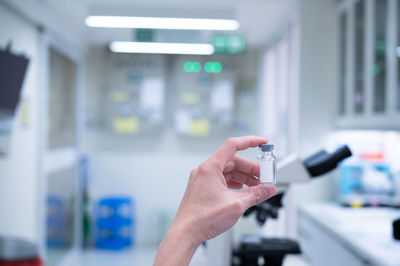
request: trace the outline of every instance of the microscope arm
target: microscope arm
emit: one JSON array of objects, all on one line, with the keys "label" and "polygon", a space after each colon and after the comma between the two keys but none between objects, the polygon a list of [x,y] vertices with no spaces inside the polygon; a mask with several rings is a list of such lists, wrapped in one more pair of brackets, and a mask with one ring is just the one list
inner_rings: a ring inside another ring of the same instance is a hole
[{"label": "microscope arm", "polygon": [[304,183],[321,176],[337,167],[338,163],[344,159],[351,156],[351,150],[345,145],[338,148],[333,153],[328,153],[323,150],[314,154],[302,161],[296,154],[290,155],[278,162],[277,171],[278,175],[277,177],[278,183],[276,186],[277,190],[277,194],[273,197],[264,202],[250,208],[243,215],[247,216],[254,212],[256,213],[256,218],[260,225],[264,223],[267,218],[277,219],[278,215],[278,209],[282,207],[281,201],[286,191],[292,183]]},{"label": "microscope arm", "polygon": [[345,145],[338,148],[333,153],[327,153],[326,151],[322,150],[310,156],[303,161],[295,154],[290,155],[282,160],[278,162],[278,182],[277,187],[278,193],[285,191],[291,183],[302,183],[307,182],[314,178],[319,177],[336,168],[339,163],[344,159],[352,155],[349,147]]}]

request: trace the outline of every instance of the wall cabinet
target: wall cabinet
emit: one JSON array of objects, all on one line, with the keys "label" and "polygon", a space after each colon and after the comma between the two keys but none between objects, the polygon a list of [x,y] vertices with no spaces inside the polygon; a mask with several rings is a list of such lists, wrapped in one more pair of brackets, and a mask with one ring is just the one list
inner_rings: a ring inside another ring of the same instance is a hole
[{"label": "wall cabinet", "polygon": [[396,0],[346,0],[339,5],[337,14],[338,32],[339,66],[338,76],[338,100],[336,125],[340,128],[367,128],[390,129],[400,129],[400,2]]}]

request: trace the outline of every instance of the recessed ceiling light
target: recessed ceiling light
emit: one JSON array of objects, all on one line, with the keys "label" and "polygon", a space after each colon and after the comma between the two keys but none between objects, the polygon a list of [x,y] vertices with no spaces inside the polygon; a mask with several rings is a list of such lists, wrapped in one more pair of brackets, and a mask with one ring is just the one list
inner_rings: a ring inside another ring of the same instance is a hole
[{"label": "recessed ceiling light", "polygon": [[86,25],[90,27],[119,28],[135,28],[158,29],[170,29],[193,30],[220,30],[233,31],[239,29],[239,21],[230,19],[210,19],[188,18],[173,18],[151,17],[138,17],[116,16],[88,16],[85,21]]},{"label": "recessed ceiling light", "polygon": [[109,44],[109,48],[112,52],[121,53],[140,53],[163,54],[179,54],[202,55],[209,55],[214,53],[214,47],[210,44],[181,43],[174,43],[140,42],[113,42]]}]

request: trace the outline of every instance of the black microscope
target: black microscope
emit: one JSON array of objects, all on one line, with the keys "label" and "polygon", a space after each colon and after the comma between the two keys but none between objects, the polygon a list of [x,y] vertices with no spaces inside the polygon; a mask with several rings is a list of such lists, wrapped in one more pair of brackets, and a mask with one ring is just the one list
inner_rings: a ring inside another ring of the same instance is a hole
[{"label": "black microscope", "polygon": [[[268,218],[277,219],[279,208],[283,207],[282,200],[285,192],[291,183],[298,182],[306,182],[323,175],[336,168],[339,162],[352,155],[350,149],[345,145],[338,148],[333,152],[329,153],[323,150],[314,154],[302,161],[295,155],[286,158],[278,163],[278,175],[277,194],[273,197],[249,209],[242,215],[246,217],[254,213],[257,221],[262,226]],[[300,246],[296,241],[285,238],[269,238],[258,235],[247,235],[242,237],[239,245],[233,249],[232,266],[260,266],[260,260],[264,266],[281,266],[286,255],[289,254],[301,254]]]}]

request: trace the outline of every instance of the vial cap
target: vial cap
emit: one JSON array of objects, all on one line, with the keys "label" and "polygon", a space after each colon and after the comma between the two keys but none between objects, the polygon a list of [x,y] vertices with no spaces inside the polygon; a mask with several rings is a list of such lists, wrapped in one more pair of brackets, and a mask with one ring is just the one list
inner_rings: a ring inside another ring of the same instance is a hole
[{"label": "vial cap", "polygon": [[259,146],[260,150],[263,152],[270,151],[274,150],[274,144],[262,144],[260,145]]}]

